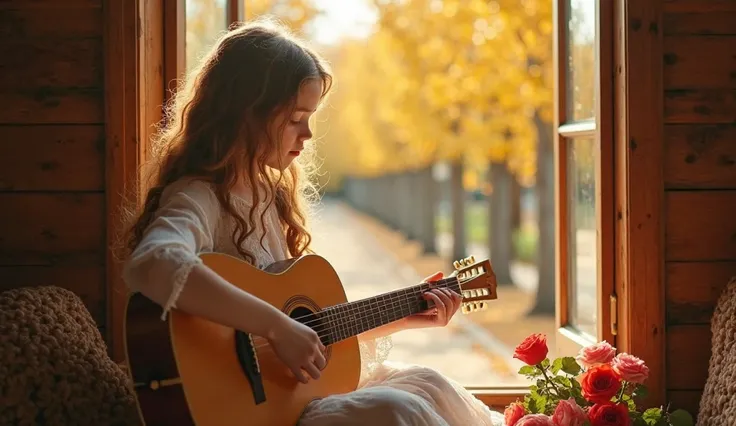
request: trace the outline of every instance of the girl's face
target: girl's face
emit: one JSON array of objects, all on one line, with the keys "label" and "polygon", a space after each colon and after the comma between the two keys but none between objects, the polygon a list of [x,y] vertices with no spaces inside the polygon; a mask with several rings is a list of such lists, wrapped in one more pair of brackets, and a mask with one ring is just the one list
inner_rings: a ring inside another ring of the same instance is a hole
[{"label": "girl's face", "polygon": [[309,120],[318,107],[322,94],[322,85],[320,80],[310,79],[302,84],[297,95],[294,112],[285,111],[279,114],[272,124],[271,133],[277,136],[279,127],[284,127],[280,151],[275,151],[266,163],[270,167],[281,170],[285,170],[304,148],[304,144],[312,137]]}]

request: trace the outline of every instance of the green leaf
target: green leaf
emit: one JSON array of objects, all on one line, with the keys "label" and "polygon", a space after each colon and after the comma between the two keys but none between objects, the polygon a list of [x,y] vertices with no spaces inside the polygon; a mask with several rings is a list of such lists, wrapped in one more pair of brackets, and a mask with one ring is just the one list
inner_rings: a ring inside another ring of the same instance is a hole
[{"label": "green leaf", "polygon": [[563,367],[562,358],[557,358],[553,361],[551,370],[552,374],[556,375],[562,368]]},{"label": "green leaf", "polygon": [[656,425],[658,421],[662,419],[662,408],[649,408],[642,414],[642,418],[646,423],[647,425],[651,426]]},{"label": "green leaf", "polygon": [[633,426],[648,426],[647,422],[643,419],[643,418],[639,417],[635,419],[633,423]]},{"label": "green leaf", "polygon": [[549,358],[545,358],[541,363],[541,365],[543,369],[547,369],[549,368],[551,364]]},{"label": "green leaf", "polygon": [[686,411],[682,409],[678,409],[669,414],[669,421],[671,426],[694,426],[694,420],[692,416]]},{"label": "green leaf", "polygon": [[540,414],[544,413],[546,406],[547,400],[545,396],[534,393],[529,395],[530,396],[529,405],[529,412],[533,414]]},{"label": "green leaf", "polygon": [[645,386],[641,385],[637,385],[637,386],[632,393],[633,398],[645,398],[648,394],[648,390]]},{"label": "green leaf", "polygon": [[575,376],[579,374],[581,370],[581,367],[573,357],[563,357],[562,360],[562,365],[561,370],[566,373],[570,375]]},{"label": "green leaf", "polygon": [[533,377],[541,375],[541,372],[537,367],[533,366],[525,365],[527,366],[522,366],[519,370],[518,374]]}]

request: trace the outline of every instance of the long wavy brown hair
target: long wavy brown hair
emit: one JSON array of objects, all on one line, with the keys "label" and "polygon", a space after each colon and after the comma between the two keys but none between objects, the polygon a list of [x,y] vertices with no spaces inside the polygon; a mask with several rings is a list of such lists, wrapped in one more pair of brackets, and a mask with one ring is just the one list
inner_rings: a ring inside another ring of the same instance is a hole
[{"label": "long wavy brown hair", "polygon": [[[309,202],[317,193],[308,173],[315,171],[309,155],[302,155],[282,171],[269,168],[265,163],[273,151],[279,152],[286,121],[273,135],[271,123],[282,112],[293,113],[299,89],[304,82],[314,78],[322,83],[322,101],[332,87],[332,76],[325,61],[283,26],[271,20],[259,20],[233,28],[221,36],[212,49],[189,74],[167,107],[163,125],[152,142],[151,165],[144,167],[151,172],[146,183],[147,193],[142,209],[128,209],[124,246],[128,254],[139,244],[146,229],[152,221],[166,187],[182,178],[195,178],[211,184],[223,210],[236,221],[232,240],[243,258],[252,263],[255,256],[243,248],[243,242],[255,231],[257,206],[261,203],[275,203],[291,256],[297,256],[310,251],[311,236],[307,228]],[[266,187],[265,196],[261,201],[261,190],[252,190],[253,207],[245,214],[237,209],[230,194],[237,182],[245,176],[251,188]],[[259,219],[264,224],[265,208]]]}]

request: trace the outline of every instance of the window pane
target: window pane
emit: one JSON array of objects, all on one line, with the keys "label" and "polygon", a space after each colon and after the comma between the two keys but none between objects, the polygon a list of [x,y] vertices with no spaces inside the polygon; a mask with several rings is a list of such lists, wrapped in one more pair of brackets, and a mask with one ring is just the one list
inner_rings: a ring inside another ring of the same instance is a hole
[{"label": "window pane", "polygon": [[198,61],[212,46],[221,33],[226,30],[228,25],[227,12],[227,0],[186,0],[186,68],[188,72]]},{"label": "window pane", "polygon": [[596,325],[597,315],[597,267],[598,263],[596,213],[596,186],[595,169],[598,150],[594,137],[575,138],[568,144],[568,191],[567,195],[568,205],[568,259],[569,283],[570,289],[568,302],[570,323],[581,331],[597,337]]},{"label": "window pane", "polygon": [[567,96],[567,121],[578,121],[595,118],[596,92],[595,88],[596,74],[596,51],[595,46],[596,24],[596,1],[588,0],[569,0],[567,47],[568,59]]}]

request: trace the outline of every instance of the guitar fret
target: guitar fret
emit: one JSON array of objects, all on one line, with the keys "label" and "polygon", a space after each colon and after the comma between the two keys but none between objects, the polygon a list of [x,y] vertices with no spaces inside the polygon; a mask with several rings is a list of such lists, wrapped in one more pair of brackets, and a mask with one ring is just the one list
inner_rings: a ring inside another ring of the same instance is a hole
[{"label": "guitar fret", "polygon": [[427,301],[422,297],[423,293],[433,287],[459,289],[459,284],[456,278],[449,278],[440,281],[431,286],[426,283],[386,293],[373,297],[334,306],[326,309],[331,343],[335,343],[420,312],[428,306]]}]

